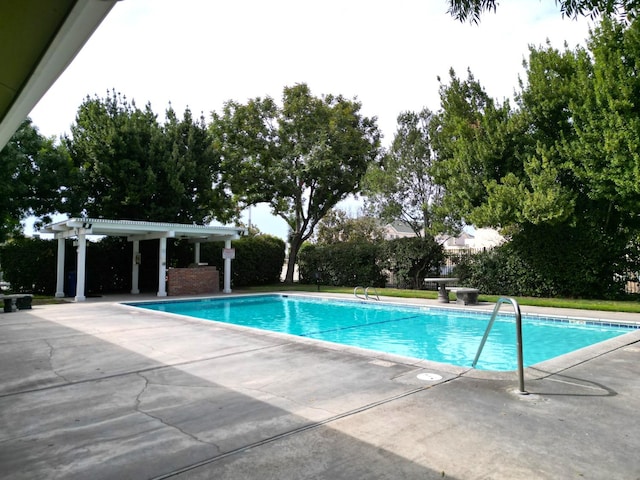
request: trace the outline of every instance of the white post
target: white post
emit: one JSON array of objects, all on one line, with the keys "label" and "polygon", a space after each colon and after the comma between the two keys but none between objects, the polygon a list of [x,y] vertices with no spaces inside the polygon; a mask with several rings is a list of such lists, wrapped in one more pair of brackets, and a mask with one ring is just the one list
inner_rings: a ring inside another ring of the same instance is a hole
[{"label": "white post", "polygon": [[[224,259],[224,284],[223,293],[230,293],[232,292],[230,284],[231,284],[231,258],[228,257]],[[231,240],[225,240],[225,249],[231,249]]]},{"label": "white post", "polygon": [[199,242],[194,244],[194,262],[197,266],[200,262],[200,244]]},{"label": "white post", "polygon": [[58,238],[57,263],[57,280],[55,297],[59,298],[63,298],[65,296],[64,287],[64,276],[65,254],[65,238]]},{"label": "white post", "polygon": [[159,254],[159,263],[158,284],[158,288],[157,297],[163,297],[167,296],[166,287],[166,259],[167,241],[166,237],[160,237]]},{"label": "white post", "polygon": [[134,240],[132,243],[132,249],[133,253],[132,262],[132,285],[131,294],[139,294],[139,265],[140,259],[139,240]]},{"label": "white post", "polygon": [[86,237],[85,233],[79,233],[77,237],[78,244],[77,251],[77,267],[76,292],[75,301],[79,302],[86,300],[85,293],[85,280],[86,258]]}]

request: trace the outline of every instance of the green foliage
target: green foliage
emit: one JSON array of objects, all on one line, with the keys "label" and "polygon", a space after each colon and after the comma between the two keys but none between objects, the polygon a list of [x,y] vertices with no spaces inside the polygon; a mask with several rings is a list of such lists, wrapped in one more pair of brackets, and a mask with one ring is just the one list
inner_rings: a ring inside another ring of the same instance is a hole
[{"label": "green foliage", "polygon": [[269,204],[273,213],[286,221],[290,228],[290,248],[286,282],[292,282],[295,263],[300,245],[310,237],[319,221],[343,198],[359,190],[361,180],[369,165],[377,161],[380,136],[374,119],[363,117],[360,113],[361,103],[329,94],[320,98],[313,96],[305,84],[285,88],[281,108],[270,97],[251,99],[246,105],[230,101],[225,104],[222,114],[214,114],[210,130],[214,140],[214,145],[223,155],[224,182],[230,187],[238,203],[243,206],[264,202]]},{"label": "green foliage", "polygon": [[[90,295],[97,295],[105,293],[127,293],[131,291],[132,263],[132,244],[124,237],[104,237],[99,242],[87,242],[86,277],[86,293]],[[141,279],[143,285],[148,286],[144,290],[157,291],[157,272],[153,272],[150,277]],[[71,270],[77,269],[75,248],[72,252],[67,252],[67,264],[71,261]],[[145,243],[152,243],[156,246],[155,255],[149,254],[143,256],[147,261],[157,255],[157,242],[141,242]]]},{"label": "green foliage", "polygon": [[378,220],[372,217],[365,216],[356,218],[352,218],[348,217],[346,211],[339,210],[332,210],[319,222],[317,230],[316,242],[320,244],[331,244],[345,242],[363,242],[378,241],[384,239],[384,232]]},{"label": "green foliage", "polygon": [[[235,258],[232,262],[232,274],[231,283],[234,288],[249,286],[254,286],[280,282],[280,278],[285,259],[285,241],[275,236],[261,234],[253,236],[247,236],[233,242],[232,247],[236,250]],[[201,261],[217,267],[220,272],[220,280],[223,281],[224,263],[222,256],[223,241],[201,244]],[[189,251],[188,258],[193,259],[193,254]]]},{"label": "green foliage", "polygon": [[459,278],[462,284],[472,286],[479,289],[483,294],[503,296],[526,296],[537,297],[546,296],[553,297],[557,295],[553,284],[547,281],[530,267],[521,257],[518,252],[509,247],[509,243],[504,245],[484,252],[463,257],[462,261],[454,268],[454,275]]},{"label": "green foliage", "polygon": [[28,118],[22,124],[4,148],[0,149],[0,242],[20,230],[20,221],[31,215],[44,217],[57,211],[62,205],[65,190],[68,185],[71,164],[63,149],[53,144],[53,140],[42,137]]},{"label": "green foliage", "polygon": [[624,278],[629,267],[628,250],[640,228],[637,206],[640,202],[640,144],[637,134],[640,128],[640,110],[637,106],[640,82],[636,74],[640,59],[640,23],[635,20],[627,26],[605,18],[589,39],[590,52],[584,49],[559,51],[550,47],[531,48],[526,75],[516,99],[518,109],[512,110],[508,104],[496,106],[472,75],[462,82],[452,72],[450,84],[440,88],[443,110],[438,116],[438,134],[435,143],[439,161],[434,166],[434,180],[446,190],[443,205],[448,215],[475,225],[496,227],[512,237],[510,249],[520,257],[524,272],[510,264],[506,267],[526,279],[530,272],[538,277],[524,287],[518,285],[509,292],[584,297],[615,295],[622,287],[614,278]]},{"label": "green foliage", "polygon": [[262,285],[279,282],[285,259],[285,242],[280,238],[269,235],[246,236],[234,242],[233,246],[236,250],[236,257],[232,264],[232,282],[235,287]]},{"label": "green foliage", "polygon": [[[17,237],[0,247],[0,259],[5,279],[15,291],[52,295],[56,292],[57,253],[57,240]],[[91,295],[129,292],[131,288],[132,247],[125,237],[104,237],[99,242],[87,242],[86,279],[86,294]],[[236,258],[232,263],[232,284],[236,287],[251,285],[262,285],[279,281],[285,256],[285,244],[281,239],[267,235],[251,236],[234,241],[233,246],[236,250]],[[158,269],[158,240],[140,241],[142,256],[139,275],[139,287],[141,291],[157,291]],[[185,268],[192,264],[194,257],[194,246],[188,242],[179,240],[168,241],[167,257],[171,266]],[[218,267],[222,282],[223,268],[222,251],[224,243],[217,242],[201,244],[201,260]],[[65,291],[69,296],[72,292],[71,280],[77,269],[76,248],[67,240],[65,258]]]},{"label": "green foliage", "polygon": [[386,241],[382,245],[381,257],[384,261],[384,268],[393,273],[397,280],[399,288],[421,288],[425,277],[436,276],[440,266],[444,261],[443,247],[435,241],[433,237],[427,236],[422,238],[402,238]]},{"label": "green foliage", "polygon": [[75,165],[78,178],[70,192],[70,199],[65,211],[73,216],[82,215],[98,217],[188,223],[206,223],[214,217],[224,222],[231,218],[234,213],[228,198],[217,180],[219,175],[219,155],[212,149],[203,117],[195,121],[187,108],[181,121],[171,108],[166,112],[167,122],[162,126],[148,103],[143,110],[119,94],[112,92],[104,99],[87,97],[79,108],[75,123],[71,128],[72,137],[66,137],[65,142]]},{"label": "green foliage", "polygon": [[[637,0],[555,0],[560,6],[561,15],[574,19],[580,16],[587,16],[594,19],[601,15],[607,16],[612,15],[624,18],[632,18],[638,11],[640,7],[640,2]],[[449,7],[448,12],[456,19],[462,22],[478,23],[483,12],[495,12],[499,3],[495,0],[449,0]]]},{"label": "green foliage", "polygon": [[433,113],[425,108],[420,113],[404,112],[398,116],[398,127],[391,148],[384,157],[381,168],[376,165],[369,169],[364,181],[368,207],[387,224],[397,220],[407,223],[418,237],[426,232],[437,233],[455,228],[436,218],[435,207],[441,199],[441,188],[432,182],[431,169],[434,159],[432,144],[433,126],[432,121]]},{"label": "green foliage", "polygon": [[624,278],[616,276],[615,271],[626,269],[617,264],[617,253],[620,249],[619,240],[614,238],[603,240],[599,234],[587,235],[579,228],[568,229],[564,227],[544,226],[525,231],[517,235],[508,243],[489,251],[466,257],[456,268],[455,275],[460,277],[462,282],[480,289],[484,294],[499,295],[541,297],[590,298],[614,298],[620,296],[624,288]]},{"label": "green foliage", "polygon": [[[444,196],[437,212],[443,218],[449,218],[452,223],[502,226],[506,222],[514,222],[511,216],[517,214],[517,206],[505,202],[497,211],[502,214],[485,218],[487,211],[482,208],[485,203],[490,204],[490,212],[494,212],[496,199],[512,200],[512,195],[499,195],[488,197],[488,185],[495,180],[501,180],[510,173],[520,177],[523,167],[515,153],[520,137],[519,132],[507,123],[511,110],[509,103],[500,105],[490,98],[478,81],[468,72],[467,79],[461,81],[451,69],[449,85],[441,85],[440,92],[442,109],[432,121],[437,132],[433,139],[433,146],[438,156],[432,168],[433,181],[444,189]],[[516,184],[515,189],[521,188]]]},{"label": "green foliage", "polygon": [[55,293],[56,281],[57,249],[57,242],[35,238],[16,237],[0,246],[0,261],[5,281],[9,282],[13,292],[20,292],[51,295]]},{"label": "green foliage", "polygon": [[379,244],[370,242],[354,242],[349,242],[321,245],[307,244],[301,249],[298,262],[300,279],[301,283],[319,283],[324,285],[341,286],[370,286],[381,287],[385,285],[385,278],[381,271],[379,254],[380,250]]}]

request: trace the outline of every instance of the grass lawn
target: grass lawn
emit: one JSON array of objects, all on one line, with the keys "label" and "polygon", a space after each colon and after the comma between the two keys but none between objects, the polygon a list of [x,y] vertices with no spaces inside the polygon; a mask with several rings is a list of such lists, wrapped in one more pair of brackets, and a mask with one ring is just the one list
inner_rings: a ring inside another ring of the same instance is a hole
[{"label": "grass lawn", "polygon": [[[636,295],[627,300],[596,300],[552,298],[515,297],[520,305],[560,308],[570,308],[588,310],[611,311],[630,313],[640,313],[640,295]],[[234,290],[237,292],[254,293],[288,291],[317,292],[319,288],[315,285],[295,284],[289,285],[281,283],[257,287],[248,287]],[[410,298],[437,299],[437,292],[433,290],[412,290],[389,288],[376,288],[377,293],[382,296],[401,298]],[[35,295],[33,299],[33,305],[69,303],[66,300],[49,296]],[[353,294],[353,287],[334,287],[321,285],[318,291],[328,293],[336,293]],[[495,303],[500,296],[486,295],[479,295],[479,301]],[[370,294],[376,293],[371,288]]]},{"label": "grass lawn", "polygon": [[[628,300],[595,300],[552,298],[514,297],[520,305],[560,308],[571,308],[587,310],[614,311],[630,313],[640,313],[640,295]],[[377,288],[377,293],[382,296],[402,298],[414,298],[437,299],[437,292],[432,290],[411,290],[388,288]],[[274,292],[286,290],[291,291],[319,291],[317,285],[289,284],[276,284],[265,286],[241,289],[246,292]],[[353,287],[335,287],[320,285],[319,292],[353,294]],[[500,296],[486,295],[479,295],[479,301],[496,302]],[[372,288],[369,293],[374,293]]]}]

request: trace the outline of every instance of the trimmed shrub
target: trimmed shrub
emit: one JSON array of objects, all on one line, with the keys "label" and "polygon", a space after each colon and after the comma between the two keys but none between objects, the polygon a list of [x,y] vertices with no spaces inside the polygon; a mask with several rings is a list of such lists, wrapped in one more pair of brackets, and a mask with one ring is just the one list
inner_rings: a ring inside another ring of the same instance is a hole
[{"label": "trimmed shrub", "polygon": [[[245,236],[233,242],[235,251],[235,258],[232,262],[232,276],[231,283],[233,287],[261,285],[280,282],[280,278],[285,258],[285,242],[280,238],[269,235]],[[201,245],[201,260],[217,267],[221,271],[220,278],[223,284],[224,262],[222,255],[224,242],[213,242]]]},{"label": "trimmed shrub", "polygon": [[0,247],[0,263],[5,281],[9,282],[14,292],[25,292],[39,294],[51,295],[55,293],[56,283],[57,249],[57,242],[35,238],[19,237],[11,240]]},{"label": "trimmed shrub", "polygon": [[625,276],[616,273],[625,272],[628,267],[624,259],[625,248],[617,244],[617,239],[590,233],[584,229],[542,226],[516,234],[511,241],[490,251],[465,258],[455,269],[455,273],[462,281],[479,289],[483,293],[496,295],[581,298],[613,298],[623,294]]},{"label": "trimmed shrub", "polygon": [[299,253],[298,258],[299,275],[301,283],[313,284],[317,281],[322,284],[336,286],[354,286],[358,285],[367,286],[384,287],[386,279],[382,272],[379,258],[380,248],[379,244],[367,242],[347,242],[335,244],[323,245],[305,244]]},{"label": "trimmed shrub", "polygon": [[444,256],[443,247],[435,241],[433,237],[415,238],[401,238],[383,242],[383,255],[385,268],[394,274],[400,288],[410,288],[417,289],[421,288],[425,277],[438,276],[439,267],[444,263]]}]

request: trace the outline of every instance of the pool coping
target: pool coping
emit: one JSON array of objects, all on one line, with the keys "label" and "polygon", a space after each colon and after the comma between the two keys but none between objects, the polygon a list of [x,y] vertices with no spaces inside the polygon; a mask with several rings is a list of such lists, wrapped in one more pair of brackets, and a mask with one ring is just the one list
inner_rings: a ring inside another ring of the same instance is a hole
[{"label": "pool coping", "polygon": [[[279,332],[274,332],[240,325],[154,310],[154,312],[192,322],[214,324],[220,327],[266,337],[275,338],[289,342],[314,346],[370,358],[375,362],[395,363],[413,366],[418,370],[442,373],[445,381],[451,378],[463,376],[476,379],[495,380],[513,380],[518,370],[498,371],[482,370],[382,352]],[[525,380],[535,380],[545,378],[619,349],[625,348],[640,341],[640,329],[636,328],[624,334],[524,368]],[[640,315],[621,312],[609,312],[520,306],[523,315],[555,319],[568,319],[598,323],[613,323],[617,325],[629,325],[640,326]],[[115,303],[126,308],[136,308],[134,304],[157,303],[172,301],[191,301],[226,298],[239,298],[251,296],[278,295],[346,300],[356,303],[366,303],[374,300],[354,299],[351,295],[345,294],[314,292],[284,291],[280,292],[242,293],[227,294],[223,297],[216,295],[168,298],[164,297],[152,299],[119,301]],[[474,306],[438,303],[431,300],[384,297],[378,303],[385,304],[480,313],[491,313],[496,304],[484,302]],[[610,317],[620,317],[618,320]]]}]

